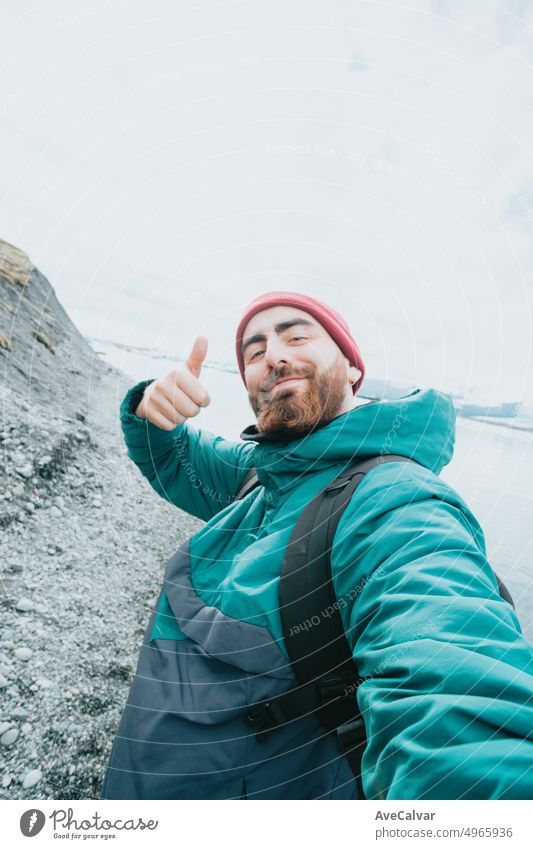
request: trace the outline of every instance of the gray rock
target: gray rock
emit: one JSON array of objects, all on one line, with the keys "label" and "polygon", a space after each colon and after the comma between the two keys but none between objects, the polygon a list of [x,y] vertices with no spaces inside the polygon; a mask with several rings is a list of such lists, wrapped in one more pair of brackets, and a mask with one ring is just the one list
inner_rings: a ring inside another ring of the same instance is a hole
[{"label": "gray rock", "polygon": [[16,467],[15,470],[18,474],[27,479],[31,477],[34,474],[33,465],[29,463],[21,467]]},{"label": "gray rock", "polygon": [[22,785],[23,789],[28,789],[35,786],[41,781],[42,777],[42,771],[39,769],[32,769],[25,774]]},{"label": "gray rock", "polygon": [[11,716],[22,720],[26,719],[28,714],[25,708],[21,706],[18,706],[11,710]]},{"label": "gray rock", "polygon": [[19,735],[18,729],[13,728],[3,733],[0,739],[0,744],[4,746],[8,746],[13,744],[17,739]]},{"label": "gray rock", "polygon": [[0,689],[2,689],[9,686],[9,682],[5,677],[4,675],[0,673]]},{"label": "gray rock", "polygon": [[7,788],[9,787],[12,781],[13,780],[11,775],[7,774],[2,778],[2,788],[6,789]]},{"label": "gray rock", "polygon": [[26,597],[22,597],[17,601],[15,606],[18,611],[24,612],[28,612],[34,609],[34,604],[31,600]]},{"label": "gray rock", "polygon": [[0,723],[0,736],[4,734],[11,726],[11,723],[7,721],[3,721],[1,722]]},{"label": "gray rock", "polygon": [[62,512],[61,511],[57,506],[53,505],[49,510],[49,515],[55,518],[58,518],[62,516]]},{"label": "gray rock", "polygon": [[26,647],[21,647],[14,650],[14,656],[19,660],[26,662],[33,656],[33,652],[30,648]]}]

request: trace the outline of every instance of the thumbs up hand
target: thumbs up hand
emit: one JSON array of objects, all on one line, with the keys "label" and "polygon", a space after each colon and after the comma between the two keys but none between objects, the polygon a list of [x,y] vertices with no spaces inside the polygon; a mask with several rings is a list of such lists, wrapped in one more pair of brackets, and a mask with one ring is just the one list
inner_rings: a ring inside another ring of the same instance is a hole
[{"label": "thumbs up hand", "polygon": [[195,340],[190,353],[185,363],[162,377],[154,381],[145,388],[143,396],[135,411],[136,415],[149,421],[161,429],[172,430],[188,418],[198,415],[202,407],[205,407],[212,401],[206,389],[199,381],[202,365],[207,355],[208,343],[207,337],[199,336]]}]

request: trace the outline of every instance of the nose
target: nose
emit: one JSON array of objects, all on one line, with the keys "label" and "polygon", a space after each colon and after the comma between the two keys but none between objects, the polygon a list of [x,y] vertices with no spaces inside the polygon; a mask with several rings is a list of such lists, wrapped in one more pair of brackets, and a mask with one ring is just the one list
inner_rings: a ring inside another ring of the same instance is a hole
[{"label": "nose", "polygon": [[266,339],[265,348],[264,361],[269,368],[274,368],[281,364],[288,364],[290,361],[289,351],[286,345],[275,333]]}]

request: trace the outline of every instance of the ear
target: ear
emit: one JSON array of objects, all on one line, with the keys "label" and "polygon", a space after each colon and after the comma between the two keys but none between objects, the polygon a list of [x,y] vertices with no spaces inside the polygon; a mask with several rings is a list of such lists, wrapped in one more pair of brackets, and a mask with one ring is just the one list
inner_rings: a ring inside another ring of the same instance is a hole
[{"label": "ear", "polygon": [[354,366],[351,366],[348,371],[350,381],[352,385],[354,385],[360,377],[362,373],[361,371]]}]

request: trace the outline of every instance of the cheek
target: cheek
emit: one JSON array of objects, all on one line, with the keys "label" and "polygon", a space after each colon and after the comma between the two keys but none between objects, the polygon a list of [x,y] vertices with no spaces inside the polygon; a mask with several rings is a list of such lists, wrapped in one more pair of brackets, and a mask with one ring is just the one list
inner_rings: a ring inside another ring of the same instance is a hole
[{"label": "cheek", "polygon": [[248,391],[254,394],[257,390],[259,382],[259,378],[258,369],[248,365],[244,371],[244,377],[246,386]]}]

